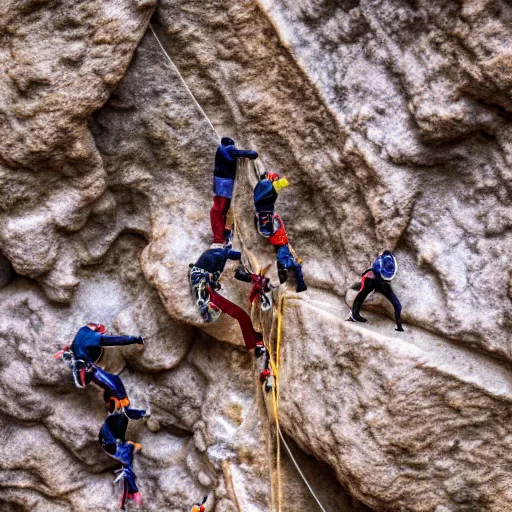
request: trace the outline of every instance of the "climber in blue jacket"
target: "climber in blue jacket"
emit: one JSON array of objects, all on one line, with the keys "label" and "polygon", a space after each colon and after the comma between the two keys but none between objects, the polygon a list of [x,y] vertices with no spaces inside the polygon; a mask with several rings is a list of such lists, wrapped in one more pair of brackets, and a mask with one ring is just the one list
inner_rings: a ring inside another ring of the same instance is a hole
[{"label": "climber in blue jacket", "polygon": [[390,281],[396,276],[397,270],[397,260],[391,252],[386,250],[379,255],[373,263],[372,267],[363,272],[362,276],[360,289],[354,301],[351,312],[350,320],[358,322],[366,322],[367,320],[358,313],[367,296],[373,291],[380,293],[386,297],[391,303],[394,309],[396,324],[395,330],[399,331],[403,331],[401,320],[401,313],[402,307],[398,299],[391,288]]},{"label": "climber in blue jacket", "polygon": [[231,234],[230,230],[226,228],[227,213],[230,207],[236,173],[238,159],[243,158],[256,159],[258,155],[257,151],[237,149],[233,140],[228,137],[223,137],[216,153],[215,160],[214,178],[213,189],[214,193],[213,204],[210,214],[211,226],[214,238],[213,244],[223,244],[229,239]]},{"label": "climber in blue jacket", "polygon": [[101,324],[90,323],[79,329],[74,339],[70,348],[76,358],[84,360],[93,363],[97,362],[103,353],[103,347],[125,346],[135,344],[144,344],[143,337],[139,337],[120,335],[119,336],[107,334],[105,326]]},{"label": "climber in blue jacket", "polygon": [[100,430],[99,437],[99,441],[103,449],[107,454],[121,463],[122,468],[116,472],[118,475],[114,482],[115,483],[122,479],[123,487],[120,503],[121,510],[125,509],[126,500],[131,500],[140,505],[142,501],[141,495],[136,484],[136,476],[133,470],[133,459],[134,453],[141,449],[141,445],[130,441],[126,441],[126,432],[128,425],[128,420],[125,415],[117,413],[108,416]]},{"label": "climber in blue jacket", "polygon": [[261,234],[266,237],[270,237],[274,233],[273,222],[275,203],[278,197],[278,192],[274,186],[274,182],[280,179],[278,173],[266,172],[265,173],[256,185],[253,192],[254,200],[256,227]]},{"label": "climber in blue jacket", "polygon": [[202,269],[212,274],[217,273],[220,275],[223,271],[228,260],[233,260],[237,261],[241,260],[241,253],[233,250],[227,247],[223,248],[214,248],[203,252],[197,261],[194,266]]},{"label": "climber in blue jacket", "polygon": [[216,292],[222,288],[219,279],[228,260],[241,260],[241,253],[232,250],[228,247],[210,249],[202,253],[196,263],[190,265],[190,283],[196,299],[196,304],[205,322],[212,322],[219,318],[221,311],[235,319],[240,325],[245,345],[248,350],[255,349],[256,355],[261,355],[263,346],[262,335],[254,329],[249,315],[241,308]]},{"label": "climber in blue jacket", "polygon": [[131,419],[138,419],[146,415],[146,411],[141,409],[134,409],[129,406],[130,402],[123,384],[119,376],[107,372],[96,364],[103,354],[103,347],[122,346],[145,343],[141,337],[107,335],[105,327],[101,324],[89,323],[78,331],[71,345],[65,347],[54,356],[55,359],[60,358],[69,361],[75,385],[80,388],[86,387],[92,382],[104,390],[104,398],[110,412],[122,411]]}]

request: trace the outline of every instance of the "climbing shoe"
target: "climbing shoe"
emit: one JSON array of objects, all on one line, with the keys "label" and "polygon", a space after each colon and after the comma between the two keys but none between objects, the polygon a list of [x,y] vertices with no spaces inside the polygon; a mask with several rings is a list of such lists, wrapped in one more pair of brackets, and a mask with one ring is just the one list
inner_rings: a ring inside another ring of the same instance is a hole
[{"label": "climbing shoe", "polygon": [[140,492],[136,492],[134,493],[127,493],[127,495],[126,496],[128,500],[133,500],[137,505],[141,505],[142,503],[142,497]]},{"label": "climbing shoe", "polygon": [[395,331],[402,332],[404,332],[404,330],[402,326],[400,325],[401,326],[397,326],[399,325],[395,326]]},{"label": "climbing shoe", "polygon": [[272,389],[274,385],[274,378],[272,375],[268,377],[265,382],[265,389],[266,393],[269,393]]},{"label": "climbing shoe", "polygon": [[129,407],[125,407],[124,409],[124,413],[128,419],[132,420],[136,420],[149,416],[149,415],[146,410],[142,409],[136,409]]},{"label": "climbing shoe", "polygon": [[134,449],[134,452],[137,452],[141,450],[142,449],[142,445],[138,443],[131,441],[127,441],[127,444],[129,444],[133,445]]},{"label": "climbing shoe", "polygon": [[288,277],[288,273],[286,269],[284,268],[280,268],[278,264],[278,276],[280,284],[282,284],[286,282]]},{"label": "climbing shoe", "polygon": [[307,290],[307,286],[304,281],[300,281],[297,283],[296,292],[299,293]]},{"label": "climbing shoe", "polygon": [[354,322],[358,322],[363,323],[367,322],[367,319],[358,314],[356,315],[355,315],[351,312],[349,320]]},{"label": "climbing shoe", "polygon": [[257,342],[257,343],[254,349],[255,356],[258,358],[262,356],[266,353],[266,349],[263,343],[264,342]]},{"label": "climbing shoe", "polygon": [[226,248],[228,247],[229,249],[232,245],[232,238],[233,234],[232,230],[226,228],[223,233],[224,241],[223,247]]}]

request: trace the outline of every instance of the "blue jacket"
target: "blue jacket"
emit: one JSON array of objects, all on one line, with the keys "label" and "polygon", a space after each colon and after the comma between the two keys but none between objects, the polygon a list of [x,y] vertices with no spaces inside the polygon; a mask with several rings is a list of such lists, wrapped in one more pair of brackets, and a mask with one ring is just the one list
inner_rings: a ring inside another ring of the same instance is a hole
[{"label": "blue jacket", "polygon": [[226,178],[234,180],[236,175],[237,158],[243,158],[256,159],[258,155],[257,151],[247,150],[238,150],[234,144],[225,145],[221,144],[217,150],[215,158],[215,165],[214,176],[222,178]]},{"label": "blue jacket", "polygon": [[99,359],[105,346],[121,346],[142,343],[142,338],[130,336],[114,336],[102,334],[89,328],[90,327],[84,326],[77,333],[70,348],[77,359],[82,359],[94,363]]},{"label": "blue jacket", "polygon": [[241,253],[227,248],[219,248],[217,249],[210,249],[204,252],[197,261],[194,266],[203,269],[210,273],[222,272],[228,259],[233,260],[241,260]]},{"label": "blue jacket", "polygon": [[254,189],[254,203],[256,212],[273,212],[276,200],[277,200],[278,194],[275,189],[271,180],[267,179],[263,179],[258,182]]}]

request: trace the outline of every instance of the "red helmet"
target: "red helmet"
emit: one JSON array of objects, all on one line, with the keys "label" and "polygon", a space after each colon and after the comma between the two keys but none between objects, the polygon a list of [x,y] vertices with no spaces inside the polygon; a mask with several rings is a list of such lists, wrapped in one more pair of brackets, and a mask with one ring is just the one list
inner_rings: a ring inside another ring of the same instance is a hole
[{"label": "red helmet", "polygon": [[93,323],[88,323],[87,326],[88,327],[92,330],[101,334],[102,334],[106,333],[106,329],[104,325],[103,324]]},{"label": "red helmet", "polygon": [[268,171],[266,173],[267,180],[268,179],[272,182],[279,180],[280,178],[279,174],[274,172]]}]

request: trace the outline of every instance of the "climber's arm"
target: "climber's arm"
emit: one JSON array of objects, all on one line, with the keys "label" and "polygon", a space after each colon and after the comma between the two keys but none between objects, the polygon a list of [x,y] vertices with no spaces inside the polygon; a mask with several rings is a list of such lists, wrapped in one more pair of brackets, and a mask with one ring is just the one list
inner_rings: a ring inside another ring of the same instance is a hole
[{"label": "climber's arm", "polygon": [[127,336],[119,335],[121,336],[109,335],[102,335],[100,341],[100,346],[123,346],[135,344],[144,344],[143,338],[139,336],[137,337],[131,336]]}]

